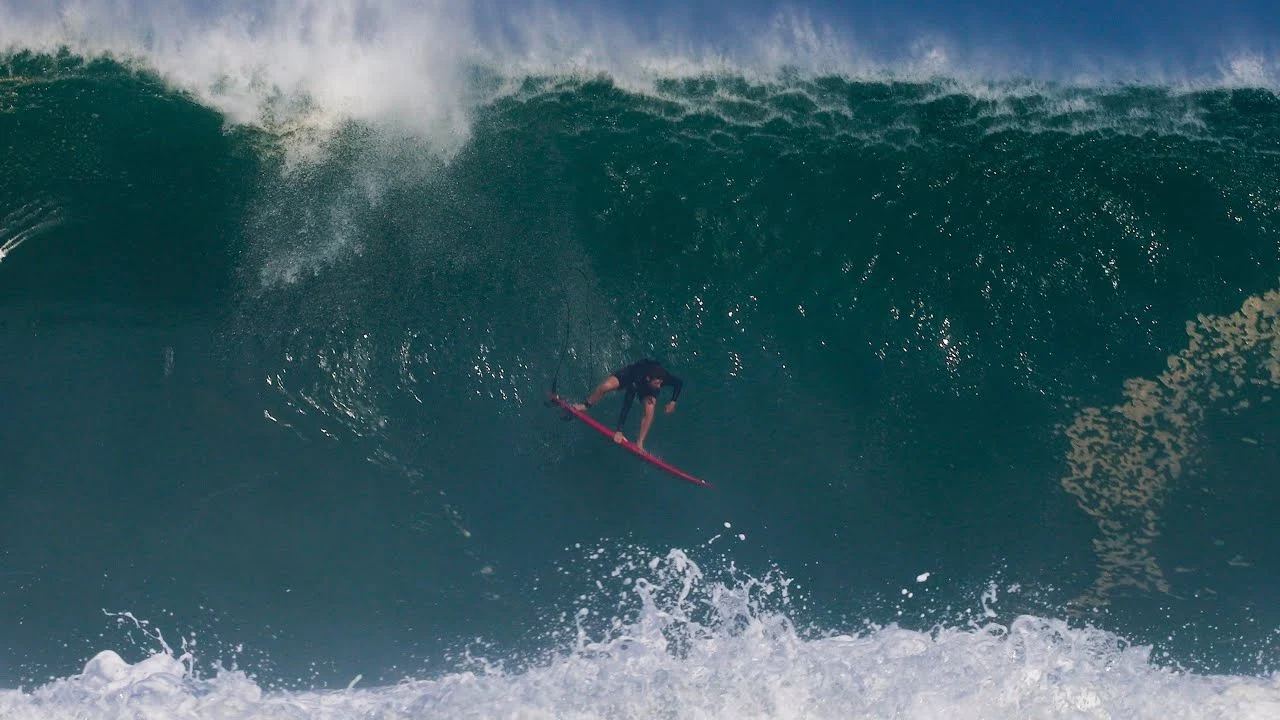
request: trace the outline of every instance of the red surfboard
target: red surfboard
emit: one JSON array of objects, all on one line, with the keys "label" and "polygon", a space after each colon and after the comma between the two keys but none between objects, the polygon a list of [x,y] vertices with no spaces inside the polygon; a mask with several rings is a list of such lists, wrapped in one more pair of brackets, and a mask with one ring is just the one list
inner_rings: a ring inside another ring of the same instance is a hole
[{"label": "red surfboard", "polygon": [[[709,483],[693,476],[671,465],[638,447],[632,442],[628,440],[618,444],[644,460],[680,478],[704,487],[713,487]],[[612,439],[614,432],[584,412],[574,409],[572,405],[552,392],[548,392],[548,398],[562,409],[571,414],[608,438]]]}]

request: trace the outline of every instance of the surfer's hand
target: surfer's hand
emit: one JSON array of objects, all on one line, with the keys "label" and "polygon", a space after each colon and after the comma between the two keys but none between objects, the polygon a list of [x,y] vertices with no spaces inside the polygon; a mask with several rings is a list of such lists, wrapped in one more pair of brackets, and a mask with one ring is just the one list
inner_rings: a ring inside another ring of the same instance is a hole
[{"label": "surfer's hand", "polygon": [[621,431],[616,431],[613,436],[613,441],[619,444],[623,443],[627,440],[624,435]]},{"label": "surfer's hand", "polygon": [[668,414],[674,413],[676,409],[676,401],[669,401],[665,408],[665,413]]}]

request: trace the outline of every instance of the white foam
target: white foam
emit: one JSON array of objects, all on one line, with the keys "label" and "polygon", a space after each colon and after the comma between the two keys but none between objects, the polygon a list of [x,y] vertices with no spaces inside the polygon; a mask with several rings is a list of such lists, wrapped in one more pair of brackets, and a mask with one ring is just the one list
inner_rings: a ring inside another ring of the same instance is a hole
[{"label": "white foam", "polygon": [[[1150,648],[1132,646],[1114,634],[1057,620],[1022,615],[1002,622],[997,618],[923,632],[896,626],[870,627],[856,634],[800,635],[788,615],[790,582],[774,572],[763,578],[744,577],[731,568],[728,581],[713,581],[684,553],[675,549],[664,556],[637,556],[603,577],[628,589],[629,606],[596,638],[580,624],[599,614],[585,606],[564,614],[565,622],[578,627],[572,645],[528,671],[503,671],[501,662],[474,661],[475,669],[381,687],[356,690],[358,676],[338,691],[265,691],[241,671],[223,671],[209,679],[193,676],[190,666],[164,651],[131,665],[109,650],[88,661],[83,672],[28,692],[0,690],[0,716],[13,720],[72,718],[386,718],[848,718],[852,717],[937,718],[1227,718],[1247,720],[1280,717],[1280,677],[1205,676],[1171,671],[1152,664]],[[983,597],[983,613],[994,615],[995,585]]]},{"label": "white foam", "polygon": [[138,61],[237,122],[325,130],[346,119],[389,121],[431,134],[447,144],[453,136],[465,137],[466,83],[460,82],[461,67],[472,57],[470,16],[455,3],[398,1],[373,4],[351,0],[288,0],[255,8],[255,4],[225,3],[203,12],[166,3],[137,3],[106,0],[54,3],[42,9],[20,8],[7,1],[0,7],[0,50],[26,49],[49,52],[63,46],[85,56],[109,55]]}]

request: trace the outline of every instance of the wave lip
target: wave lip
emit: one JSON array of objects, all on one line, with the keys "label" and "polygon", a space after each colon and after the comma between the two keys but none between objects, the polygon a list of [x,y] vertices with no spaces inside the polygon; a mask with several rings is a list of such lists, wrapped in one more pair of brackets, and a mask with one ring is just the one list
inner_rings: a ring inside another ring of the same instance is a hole
[{"label": "wave lip", "polygon": [[461,67],[472,56],[470,19],[452,3],[384,3],[291,1],[256,8],[251,4],[228,3],[215,8],[135,5],[104,2],[60,3],[38,10],[0,5],[0,52],[52,53],[64,49],[85,57],[110,56],[161,74],[174,88],[188,91],[235,123],[283,127],[331,127],[342,120],[391,120],[445,138],[466,131],[461,108],[468,92],[460,80]]},{"label": "wave lip", "polygon": [[967,49],[954,42],[923,35],[895,53],[873,52],[844,31],[802,12],[782,12],[762,20],[724,21],[726,38],[695,37],[674,22],[658,19],[647,32],[630,19],[599,14],[587,19],[547,5],[515,11],[496,21],[484,5],[393,0],[378,3],[293,0],[256,7],[251,3],[229,2],[211,8],[198,3],[177,7],[96,0],[26,8],[7,1],[0,5],[0,51],[54,52],[63,48],[86,57],[109,56],[131,59],[242,124],[331,129],[345,119],[388,121],[430,136],[443,146],[456,147],[466,140],[474,110],[497,96],[517,92],[528,77],[587,78],[605,76],[627,91],[647,93],[663,80],[733,76],[760,84],[833,77],[858,82],[943,83],[973,97],[1017,95],[1019,87],[1058,84],[1076,88],[1161,87],[1181,92],[1220,88],[1280,88],[1280,66],[1267,55],[1246,51],[1227,53],[1212,70],[1192,74],[1116,62],[1112,67],[1060,68],[1036,73],[1013,52]]}]

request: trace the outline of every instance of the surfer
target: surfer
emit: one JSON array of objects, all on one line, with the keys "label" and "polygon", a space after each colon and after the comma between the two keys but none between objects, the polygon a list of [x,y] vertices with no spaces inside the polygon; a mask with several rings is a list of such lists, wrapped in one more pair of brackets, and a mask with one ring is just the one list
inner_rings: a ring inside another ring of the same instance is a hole
[{"label": "surfer", "polygon": [[635,445],[641,450],[653,421],[658,394],[665,384],[672,388],[671,398],[664,410],[668,414],[673,413],[683,385],[682,380],[662,367],[656,360],[644,359],[616,371],[602,381],[583,403],[574,404],[574,409],[584,411],[600,401],[607,393],[624,388],[626,393],[613,438],[614,442],[621,443],[626,440],[622,430],[634,398],[639,394],[644,410],[639,432]]}]

